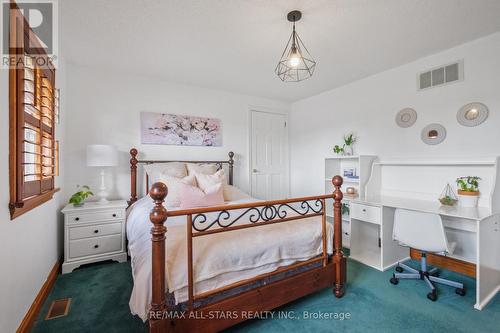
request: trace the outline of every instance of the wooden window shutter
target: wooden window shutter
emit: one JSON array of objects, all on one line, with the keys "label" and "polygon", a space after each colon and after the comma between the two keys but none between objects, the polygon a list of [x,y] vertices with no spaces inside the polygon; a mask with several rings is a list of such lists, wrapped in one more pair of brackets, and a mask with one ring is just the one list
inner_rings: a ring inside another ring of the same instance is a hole
[{"label": "wooden window shutter", "polygon": [[40,42],[15,4],[12,4],[16,10],[11,10],[10,17],[11,56],[15,51],[16,63],[9,69],[10,123],[10,186],[11,200],[9,206],[12,219],[50,199],[56,191],[54,177],[56,172],[55,115],[56,102],[55,95],[55,71],[46,54],[30,54],[30,50],[23,46],[28,45],[40,45]]}]

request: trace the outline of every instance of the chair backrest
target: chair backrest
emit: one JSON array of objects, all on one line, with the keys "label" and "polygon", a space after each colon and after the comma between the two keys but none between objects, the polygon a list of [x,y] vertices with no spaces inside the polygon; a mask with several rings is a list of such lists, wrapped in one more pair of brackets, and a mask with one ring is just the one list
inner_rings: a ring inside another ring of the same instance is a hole
[{"label": "chair backrest", "polygon": [[393,239],[406,246],[426,252],[449,252],[447,239],[442,221],[440,215],[402,209],[396,209],[394,218]]}]

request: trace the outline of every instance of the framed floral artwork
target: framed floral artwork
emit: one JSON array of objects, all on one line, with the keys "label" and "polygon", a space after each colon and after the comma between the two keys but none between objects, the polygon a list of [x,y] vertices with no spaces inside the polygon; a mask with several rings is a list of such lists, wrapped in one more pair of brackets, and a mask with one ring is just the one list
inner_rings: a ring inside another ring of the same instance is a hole
[{"label": "framed floral artwork", "polygon": [[148,112],[141,112],[141,144],[148,144],[172,145],[195,146],[222,146],[222,135],[221,122],[219,119],[202,117]]}]

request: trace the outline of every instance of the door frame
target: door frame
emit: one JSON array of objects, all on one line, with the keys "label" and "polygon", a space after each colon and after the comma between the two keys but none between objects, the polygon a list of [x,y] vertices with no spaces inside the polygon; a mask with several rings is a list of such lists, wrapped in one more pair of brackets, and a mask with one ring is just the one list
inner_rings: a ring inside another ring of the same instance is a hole
[{"label": "door frame", "polygon": [[289,135],[289,112],[285,110],[276,109],[272,109],[264,107],[254,106],[250,105],[248,111],[248,133],[247,137],[248,147],[248,168],[249,194],[252,194],[252,182],[252,167],[253,163],[252,142],[252,114],[256,112],[280,115],[285,117],[286,126],[285,129],[285,161],[285,195],[285,199],[290,197],[290,158]]}]

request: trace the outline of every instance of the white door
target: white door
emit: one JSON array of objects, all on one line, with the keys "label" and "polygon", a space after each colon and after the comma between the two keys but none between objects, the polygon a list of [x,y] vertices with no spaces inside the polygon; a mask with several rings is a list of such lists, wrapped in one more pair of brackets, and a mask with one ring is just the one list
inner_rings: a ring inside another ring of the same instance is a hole
[{"label": "white door", "polygon": [[251,111],[251,193],[253,197],[267,200],[287,198],[288,192],[288,178],[287,174],[288,162],[287,132],[286,115],[281,114],[257,111]]}]

